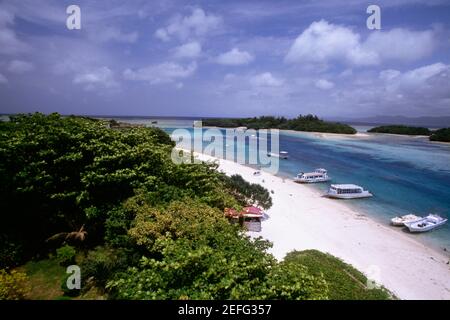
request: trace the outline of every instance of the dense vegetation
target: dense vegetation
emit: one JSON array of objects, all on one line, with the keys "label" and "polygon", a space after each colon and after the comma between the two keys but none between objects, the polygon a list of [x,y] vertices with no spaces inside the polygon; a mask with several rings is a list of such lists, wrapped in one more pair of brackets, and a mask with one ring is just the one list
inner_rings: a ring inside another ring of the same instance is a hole
[{"label": "dense vegetation", "polygon": [[335,300],[341,300],[346,299],[351,300],[360,299],[366,299],[370,300],[379,299],[387,299],[386,291],[381,287],[368,290],[366,277],[353,267],[336,258],[331,255],[314,250],[300,251],[302,252],[295,251],[291,252],[285,257],[285,261],[306,266],[310,270],[313,275],[323,275],[329,286],[329,298]]},{"label": "dense vegetation", "polygon": [[[0,173],[2,177],[0,188],[0,270],[0,299],[43,298],[55,298],[61,295],[65,298],[81,295],[85,298],[136,299],[323,299],[339,296],[339,291],[331,293],[333,279],[302,262],[290,259],[278,262],[267,251],[271,244],[266,241],[248,238],[239,225],[230,224],[223,214],[224,207],[239,208],[246,205],[255,204],[268,209],[272,204],[269,192],[260,186],[249,184],[238,176],[228,177],[216,170],[216,164],[210,163],[175,165],[169,157],[174,144],[164,132],[155,128],[129,128],[117,130],[108,129],[103,122],[83,118],[52,115],[33,114],[12,117],[10,122],[0,123]],[[65,284],[65,266],[77,263],[82,269],[82,292],[68,290]],[[355,298],[366,297],[358,291]],[[388,298],[387,294],[376,297]]]},{"label": "dense vegetation", "polygon": [[383,126],[375,127],[367,131],[375,134],[376,133],[401,134],[402,135],[424,135],[428,136],[432,133],[431,132],[428,128],[420,127],[416,127],[400,125],[391,125],[387,126]]},{"label": "dense vegetation", "polygon": [[430,137],[430,140],[433,141],[450,142],[450,128],[444,128],[434,131],[433,133]]},{"label": "dense vegetation", "polygon": [[323,121],[316,116],[310,115],[303,116],[301,115],[293,119],[288,119],[284,117],[278,117],[266,116],[250,118],[217,118],[203,119],[203,126],[213,126],[229,128],[236,127],[240,127],[244,126],[250,129],[279,129],[300,131],[313,132],[338,133],[345,134],[355,134],[356,130],[350,126],[345,124]]}]

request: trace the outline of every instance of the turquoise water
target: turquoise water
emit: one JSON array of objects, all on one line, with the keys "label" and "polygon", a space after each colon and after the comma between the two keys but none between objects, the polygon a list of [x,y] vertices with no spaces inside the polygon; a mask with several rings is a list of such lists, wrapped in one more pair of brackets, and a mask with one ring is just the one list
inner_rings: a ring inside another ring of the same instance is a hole
[{"label": "turquoise water", "polygon": [[[393,216],[410,213],[425,215],[431,212],[450,217],[450,144],[434,143],[428,141],[426,137],[414,137],[365,133],[367,127],[360,127],[361,134],[357,136],[329,135],[293,132],[280,132],[280,150],[289,151],[289,160],[280,160],[279,176],[291,178],[301,171],[308,172],[320,167],[328,169],[333,183],[352,183],[360,185],[374,193],[374,198],[345,201],[350,205],[361,210],[381,223],[387,225]],[[450,222],[443,227],[426,234],[408,235],[434,246],[450,249]],[[192,132],[193,119],[166,122],[162,120],[158,123],[169,133],[178,128],[184,127]],[[329,184],[317,184],[308,186],[325,192]],[[149,124],[149,120],[139,120],[143,123]]]}]

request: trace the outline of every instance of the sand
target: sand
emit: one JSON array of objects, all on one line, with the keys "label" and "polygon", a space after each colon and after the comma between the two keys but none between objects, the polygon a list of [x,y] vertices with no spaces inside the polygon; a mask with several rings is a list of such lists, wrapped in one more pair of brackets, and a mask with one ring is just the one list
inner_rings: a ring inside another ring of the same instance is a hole
[{"label": "sand", "polygon": [[292,250],[315,249],[335,255],[383,285],[401,299],[450,299],[450,259],[446,252],[430,248],[391,226],[381,224],[350,207],[346,201],[324,198],[320,192],[310,187],[263,172],[258,176],[253,175],[254,169],[227,160],[217,159],[204,155],[198,155],[199,159],[206,161],[220,161],[219,169],[228,175],[239,174],[247,181],[260,184],[273,193],[273,207],[266,211],[270,218],[262,222],[262,233],[252,233],[252,236],[261,236],[274,244],[271,253],[279,260]]}]

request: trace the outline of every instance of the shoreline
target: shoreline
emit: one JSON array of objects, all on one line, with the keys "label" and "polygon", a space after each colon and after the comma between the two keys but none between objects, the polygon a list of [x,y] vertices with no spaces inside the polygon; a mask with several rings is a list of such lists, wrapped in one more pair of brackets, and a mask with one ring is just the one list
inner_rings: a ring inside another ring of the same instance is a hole
[{"label": "shoreline", "polygon": [[219,161],[219,170],[229,175],[238,174],[251,183],[257,183],[272,191],[273,205],[267,212],[270,218],[262,222],[262,233],[248,233],[252,236],[261,236],[274,244],[269,251],[278,259],[282,259],[289,251],[313,249],[329,253],[352,265],[365,274],[379,279],[380,283],[400,299],[450,299],[450,273],[449,256],[439,251],[382,224],[342,201],[324,198],[319,191],[304,185],[297,184],[291,180],[273,175],[261,170],[261,176],[253,176],[254,168],[238,164],[234,162],[196,153],[195,155],[202,161]]}]

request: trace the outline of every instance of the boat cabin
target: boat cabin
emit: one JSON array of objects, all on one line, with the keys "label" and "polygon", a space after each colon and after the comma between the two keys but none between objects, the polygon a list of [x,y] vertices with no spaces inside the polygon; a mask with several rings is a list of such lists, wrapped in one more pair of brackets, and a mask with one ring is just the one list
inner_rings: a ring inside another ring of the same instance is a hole
[{"label": "boat cabin", "polygon": [[345,184],[341,185],[331,185],[330,190],[331,191],[336,193],[337,194],[356,194],[361,193],[363,192],[363,188],[359,186],[351,184]]}]

